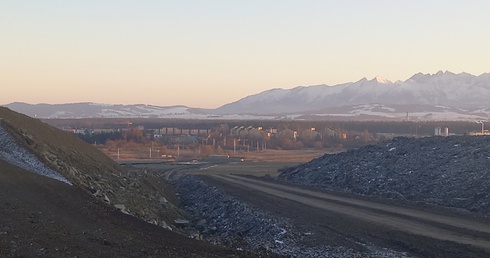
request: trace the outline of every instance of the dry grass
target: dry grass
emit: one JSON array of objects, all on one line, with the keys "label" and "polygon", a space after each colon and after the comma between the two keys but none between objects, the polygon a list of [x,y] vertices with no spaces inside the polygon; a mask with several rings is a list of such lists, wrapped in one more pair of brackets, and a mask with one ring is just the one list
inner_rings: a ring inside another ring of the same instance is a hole
[{"label": "dry grass", "polygon": [[240,162],[221,163],[202,168],[194,174],[218,174],[222,175],[229,174],[237,174],[246,175],[263,176],[267,174],[273,177],[277,176],[279,169],[292,166],[309,161],[325,154],[325,151],[313,150],[266,150],[268,151],[254,152],[246,152],[229,155],[231,157],[237,157],[244,160]]},{"label": "dry grass", "polygon": [[275,150],[272,149],[264,151],[244,152],[239,152],[235,154],[231,153],[229,157],[241,157],[248,161],[256,161],[279,162],[291,162],[302,163],[307,162],[313,159],[321,156],[327,153],[334,153],[334,151],[317,150],[313,149],[295,150]]},{"label": "dry grass", "polygon": [[[337,150],[317,150],[313,149],[293,150],[278,150],[271,149],[263,151],[238,151],[235,153],[232,151],[226,151],[213,153],[213,155],[227,155],[236,158],[242,158],[248,161],[281,162],[285,161],[290,162],[299,162],[304,163],[328,153],[333,153],[340,152]],[[172,156],[173,157],[183,159],[199,159],[205,157],[196,150],[180,149],[179,153],[173,149],[166,149],[160,152],[158,147],[153,147],[151,154],[152,154],[151,159],[162,159],[162,155]],[[142,145],[142,144],[132,148],[119,148],[119,159],[124,160],[150,159],[150,145]],[[108,148],[103,145],[97,145],[98,149],[113,159],[118,159],[118,150],[113,148]]]},{"label": "dry grass", "polygon": [[[270,149],[263,151],[237,151],[236,153],[230,152],[224,152],[219,154],[225,155],[229,155],[232,160],[244,160],[241,162],[228,162],[225,160],[218,161],[217,164],[206,166],[194,172],[196,174],[237,174],[261,176],[268,174],[274,177],[278,175],[277,169],[293,166],[302,163],[308,162],[327,153],[335,153],[339,150],[317,150],[313,149],[295,150],[278,150]],[[119,158],[120,162],[128,161],[135,162],[141,161],[147,163],[162,161],[171,161],[168,159],[162,158],[157,156],[155,150],[152,159],[149,158],[149,146],[140,145],[136,148],[128,149],[120,149]],[[176,150],[166,150],[166,153],[171,155],[178,160],[189,160],[203,158],[195,151],[181,149],[180,154],[178,158]],[[102,145],[97,147],[107,155],[115,160],[118,160],[117,150],[104,148]]]}]

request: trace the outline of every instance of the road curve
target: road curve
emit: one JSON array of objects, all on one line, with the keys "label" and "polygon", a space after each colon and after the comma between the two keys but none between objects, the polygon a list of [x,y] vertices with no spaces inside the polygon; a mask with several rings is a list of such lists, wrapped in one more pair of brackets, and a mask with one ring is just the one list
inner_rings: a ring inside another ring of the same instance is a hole
[{"label": "road curve", "polygon": [[309,190],[297,188],[231,175],[227,176],[213,175],[213,177],[231,184],[237,185],[278,197],[298,202],[313,207],[335,212],[371,223],[387,226],[393,229],[403,231],[408,233],[445,241],[449,241],[462,244],[466,244],[481,248],[490,251],[490,225],[466,219],[459,218],[404,208],[363,200],[340,196]]}]

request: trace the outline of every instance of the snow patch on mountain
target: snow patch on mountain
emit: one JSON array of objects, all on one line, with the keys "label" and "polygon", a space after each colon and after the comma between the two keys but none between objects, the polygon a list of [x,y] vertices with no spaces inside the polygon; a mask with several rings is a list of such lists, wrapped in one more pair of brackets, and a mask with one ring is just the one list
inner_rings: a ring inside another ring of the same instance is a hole
[{"label": "snow patch on mountain", "polygon": [[383,77],[377,76],[374,78],[378,83],[383,84],[387,84],[392,83],[392,82],[385,78]]},{"label": "snow patch on mountain", "polygon": [[364,104],[345,107],[341,107],[322,112],[313,113],[314,116],[319,117],[349,117],[353,119],[367,118],[378,119],[383,117],[388,119],[403,120],[432,121],[471,121],[486,120],[490,118],[490,109],[485,109],[473,111],[472,112],[445,106],[427,106],[393,105],[371,104]]}]

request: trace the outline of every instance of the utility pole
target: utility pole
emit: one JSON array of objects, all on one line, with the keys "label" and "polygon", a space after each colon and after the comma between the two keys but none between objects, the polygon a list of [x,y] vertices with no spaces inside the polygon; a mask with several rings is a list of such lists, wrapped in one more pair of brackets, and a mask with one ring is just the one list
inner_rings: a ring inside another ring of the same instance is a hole
[{"label": "utility pole", "polygon": [[150,153],[150,160],[152,158],[152,154],[153,142],[151,142]]},{"label": "utility pole", "polygon": [[482,120],[478,121],[475,123],[481,124],[481,132],[483,136],[484,133],[484,121]]}]

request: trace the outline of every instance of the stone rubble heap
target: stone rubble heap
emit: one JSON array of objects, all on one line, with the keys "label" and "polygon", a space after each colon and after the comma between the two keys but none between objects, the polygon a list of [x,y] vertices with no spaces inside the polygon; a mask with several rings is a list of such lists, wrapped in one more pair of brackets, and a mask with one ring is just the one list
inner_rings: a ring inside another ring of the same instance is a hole
[{"label": "stone rubble heap", "polygon": [[392,253],[387,252],[379,253],[360,253],[344,247],[321,246],[311,247],[302,247],[299,243],[303,233],[295,231],[295,227],[286,221],[256,210],[244,203],[199,180],[196,176],[186,175],[173,182],[183,208],[193,217],[188,226],[187,231],[199,231],[191,233],[196,237],[218,244],[229,246],[241,250],[252,249],[258,251],[263,251],[285,257],[395,257]]},{"label": "stone rubble heap", "polygon": [[475,212],[486,215],[490,214],[490,137],[463,136],[453,137],[430,137],[418,139],[400,137],[387,142],[341,153],[326,155],[304,164],[280,170],[278,179],[298,184],[337,191],[343,191],[367,196],[387,198],[404,201],[420,202],[448,207],[459,210]]}]

